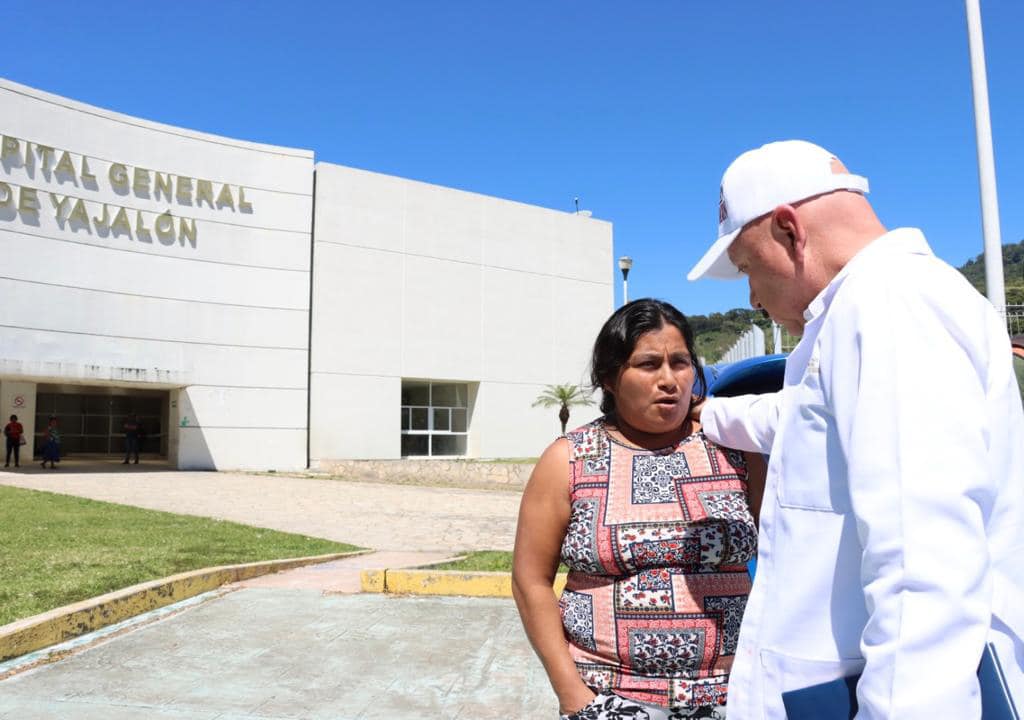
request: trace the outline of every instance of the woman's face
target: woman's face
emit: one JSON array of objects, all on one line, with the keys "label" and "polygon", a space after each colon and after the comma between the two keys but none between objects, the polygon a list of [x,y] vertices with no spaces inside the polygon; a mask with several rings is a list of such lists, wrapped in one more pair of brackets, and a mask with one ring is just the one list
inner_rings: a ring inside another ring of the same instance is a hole
[{"label": "woman's face", "polygon": [[659,329],[645,333],[638,340],[632,353],[620,370],[614,385],[610,390],[615,398],[616,412],[621,421],[643,432],[654,434],[671,432],[681,427],[689,412],[694,376],[693,361],[680,331],[669,323]]}]

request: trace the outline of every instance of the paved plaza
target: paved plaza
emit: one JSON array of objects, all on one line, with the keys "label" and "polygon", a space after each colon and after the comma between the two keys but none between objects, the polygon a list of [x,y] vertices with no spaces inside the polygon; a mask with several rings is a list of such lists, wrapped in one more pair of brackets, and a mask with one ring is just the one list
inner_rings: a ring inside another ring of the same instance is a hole
[{"label": "paved plaza", "polygon": [[16,675],[0,683],[0,718],[7,720],[260,720],[480,719],[557,718],[557,705],[541,667],[524,637],[512,601],[497,599],[397,597],[382,595],[324,595],[316,591],[250,588],[234,592],[74,654],[60,662]]},{"label": "paved plaza", "polygon": [[164,511],[217,518],[294,533],[300,533],[376,549],[424,551],[512,550],[520,492],[395,485],[279,475],[175,471],[162,470],[162,466],[142,466],[142,471],[125,473],[119,463],[90,463],[77,469],[71,460],[56,470],[44,471],[36,464],[15,472],[0,472],[0,484],[55,492]]},{"label": "paved plaza", "polygon": [[546,678],[525,637],[511,599],[409,597],[357,593],[359,569],[420,564],[474,549],[511,549],[520,493],[380,484],[282,476],[167,471],[158,467],[123,468],[95,465],[76,471],[69,465],[56,472],[0,473],[0,483],[180,513],[207,516],[353,543],[380,552],[247,581],[178,612],[77,649],[59,661],[15,674],[0,682],[0,720],[114,720],[144,718],[159,720],[238,720],[416,718],[557,718],[557,705]]}]

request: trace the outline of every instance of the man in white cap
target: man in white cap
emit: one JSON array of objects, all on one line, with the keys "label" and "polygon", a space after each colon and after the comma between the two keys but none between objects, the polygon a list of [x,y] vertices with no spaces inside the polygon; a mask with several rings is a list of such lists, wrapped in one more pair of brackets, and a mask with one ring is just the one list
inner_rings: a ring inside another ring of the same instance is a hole
[{"label": "man in white cap", "polygon": [[708,399],[700,413],[705,434],[723,445],[771,454],[761,515],[757,574],[744,616],[729,690],[728,713],[731,720],[785,719],[783,693],[857,674],[858,719],[901,718],[955,719],[981,717],[977,669],[987,643],[992,643],[1019,708],[1024,695],[1024,415],[1016,386],[1005,325],[989,303],[955,270],[935,257],[918,229],[885,230],[867,200],[868,180],[849,173],[834,155],[809,142],[789,141],[769,144],[737,157],[721,179],[719,238],[687,277],[748,278],[752,307],[763,310],[801,340],[787,360],[783,389],[776,394]]}]

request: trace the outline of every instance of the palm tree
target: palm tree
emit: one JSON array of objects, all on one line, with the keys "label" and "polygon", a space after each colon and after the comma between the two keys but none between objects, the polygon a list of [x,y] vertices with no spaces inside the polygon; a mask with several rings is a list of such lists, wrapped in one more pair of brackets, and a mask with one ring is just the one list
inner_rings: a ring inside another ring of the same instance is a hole
[{"label": "palm tree", "polygon": [[548,385],[532,405],[532,407],[549,407],[560,406],[558,417],[561,423],[562,434],[565,434],[566,428],[570,415],[569,406],[592,405],[592,400],[589,394],[578,385],[570,384],[563,385]]}]

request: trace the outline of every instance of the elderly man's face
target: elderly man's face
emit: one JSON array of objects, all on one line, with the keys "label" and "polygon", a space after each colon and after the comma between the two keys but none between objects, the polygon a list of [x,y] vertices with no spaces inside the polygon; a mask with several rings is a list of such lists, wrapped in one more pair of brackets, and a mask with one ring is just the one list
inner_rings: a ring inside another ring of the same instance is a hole
[{"label": "elderly man's face", "polygon": [[806,293],[794,260],[783,243],[774,238],[771,233],[771,216],[765,216],[744,228],[728,249],[729,258],[748,279],[752,307],[766,311],[773,320],[781,325],[792,335],[802,335],[805,322],[803,313],[807,306]]}]

